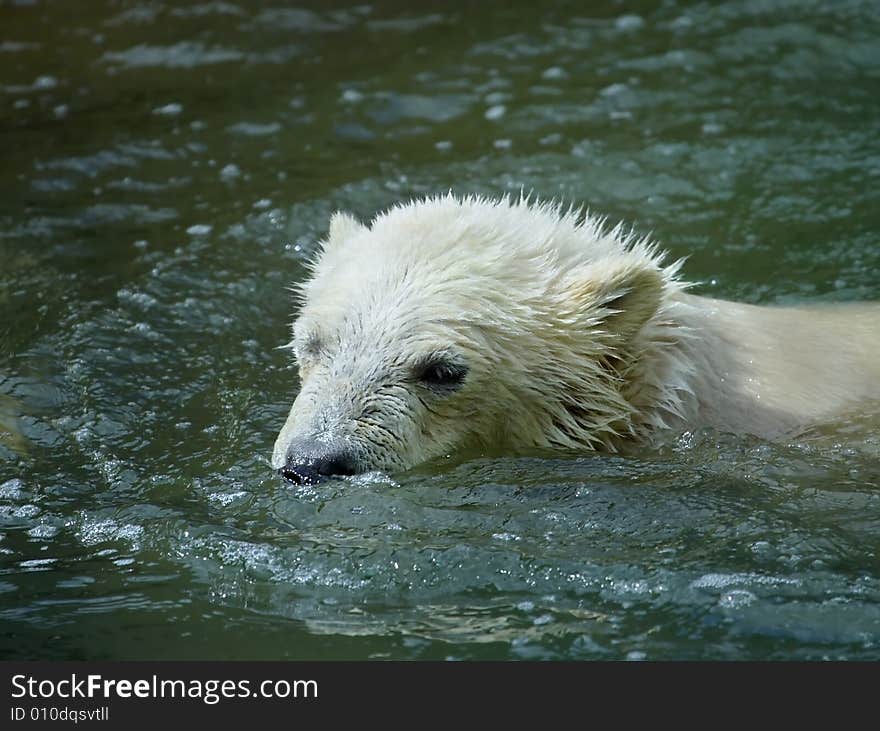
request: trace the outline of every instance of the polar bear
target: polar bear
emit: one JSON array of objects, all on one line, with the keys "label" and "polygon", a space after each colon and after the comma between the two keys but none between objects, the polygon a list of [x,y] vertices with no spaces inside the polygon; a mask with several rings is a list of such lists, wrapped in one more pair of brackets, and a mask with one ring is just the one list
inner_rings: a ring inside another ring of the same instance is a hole
[{"label": "polar bear", "polygon": [[301,387],[273,449],[272,466],[294,483],[313,483],[329,477],[375,470],[398,471],[464,447],[509,452],[537,449],[616,451],[627,442],[652,442],[676,431],[705,427],[772,438],[833,417],[867,399],[880,397],[880,305],[871,304],[801,307],[762,307],[694,296],[680,276],[682,261],[667,262],[656,244],[584,212],[522,198],[456,197],[450,194],[395,206],[365,225],[346,213],[335,213],[307,280],[297,286],[301,306],[290,345],[299,367]]}]

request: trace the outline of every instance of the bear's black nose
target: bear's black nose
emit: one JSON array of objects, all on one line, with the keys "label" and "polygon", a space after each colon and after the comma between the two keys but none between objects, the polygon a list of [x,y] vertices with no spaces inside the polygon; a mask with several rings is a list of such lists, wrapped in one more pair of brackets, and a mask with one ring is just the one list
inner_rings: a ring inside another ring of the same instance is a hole
[{"label": "bear's black nose", "polygon": [[350,459],[344,454],[331,455],[290,460],[280,471],[283,478],[295,484],[302,485],[314,485],[332,477],[350,475],[354,474],[355,470]]}]

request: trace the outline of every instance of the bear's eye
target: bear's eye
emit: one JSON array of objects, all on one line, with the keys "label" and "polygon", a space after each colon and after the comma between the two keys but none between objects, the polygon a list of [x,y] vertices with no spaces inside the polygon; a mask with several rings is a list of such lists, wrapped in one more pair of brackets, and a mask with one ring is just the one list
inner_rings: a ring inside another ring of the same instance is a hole
[{"label": "bear's eye", "polygon": [[468,371],[467,367],[462,364],[443,359],[431,359],[419,365],[416,371],[417,378],[422,384],[435,389],[452,390],[458,388],[464,381]]}]

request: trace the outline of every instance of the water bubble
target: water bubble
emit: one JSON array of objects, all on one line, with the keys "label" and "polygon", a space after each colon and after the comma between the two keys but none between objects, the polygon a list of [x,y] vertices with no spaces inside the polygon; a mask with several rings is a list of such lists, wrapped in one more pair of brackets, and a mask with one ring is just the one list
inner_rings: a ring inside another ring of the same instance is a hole
[{"label": "water bubble", "polygon": [[159,107],[153,109],[153,114],[164,116],[176,116],[182,113],[183,109],[183,105],[179,103],[169,103],[169,104]]},{"label": "water bubble", "polygon": [[341,96],[342,101],[348,103],[356,103],[362,101],[364,97],[362,93],[354,89],[346,89]]},{"label": "water bubble", "polygon": [[248,492],[240,491],[235,492],[225,493],[214,492],[208,495],[208,499],[219,504],[224,507],[226,507],[249,496]]},{"label": "water bubble", "polygon": [[621,31],[632,31],[640,29],[645,25],[644,19],[640,16],[633,14],[627,14],[621,16],[615,20],[615,28]]},{"label": "water bubble", "polygon": [[563,68],[556,66],[545,69],[542,73],[542,78],[548,80],[556,80],[568,78],[568,73]]},{"label": "water bubble", "polygon": [[507,532],[503,532],[501,533],[493,533],[492,538],[496,540],[507,541],[518,541],[522,539],[515,534]]},{"label": "water bubble", "polygon": [[27,534],[33,538],[44,539],[52,538],[57,534],[59,530],[56,526],[45,524],[41,524],[27,531]]},{"label": "water bubble", "polygon": [[53,76],[46,75],[44,76],[40,76],[34,81],[33,88],[36,90],[45,90],[55,88],[59,81]]},{"label": "water bubble", "polygon": [[504,105],[496,105],[487,109],[484,115],[486,119],[492,121],[497,120],[501,118],[505,115],[507,110]]},{"label": "water bubble", "polygon": [[722,594],[719,600],[719,606],[733,609],[748,606],[757,599],[756,595],[751,592],[744,590],[733,590]]},{"label": "water bubble", "polygon": [[222,179],[227,181],[235,179],[241,176],[242,173],[240,167],[231,163],[226,165],[220,170],[219,174]]},{"label": "water bubble", "polygon": [[24,485],[23,481],[19,478],[13,478],[0,484],[0,499],[20,499],[22,496],[22,492]]}]

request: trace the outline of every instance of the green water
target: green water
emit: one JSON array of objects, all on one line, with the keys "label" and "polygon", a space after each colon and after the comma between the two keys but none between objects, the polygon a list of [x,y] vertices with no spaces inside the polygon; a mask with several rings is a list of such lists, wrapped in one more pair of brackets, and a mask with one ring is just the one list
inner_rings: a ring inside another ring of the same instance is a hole
[{"label": "green water", "polygon": [[662,449],[619,456],[454,457],[407,473],[306,487],[284,485],[269,469],[268,454],[298,385],[284,350],[293,307],[288,290],[335,208],[363,215],[415,195],[448,190],[497,194],[523,189],[578,202],[651,233],[686,264],[701,293],[764,303],[880,299],[880,8],[873,2],[746,1],[725,3],[658,2],[305,4],[290,10],[265,3],[0,2],[0,655],[6,658],[716,658],[880,658],[880,445],[876,414],[833,425],[815,439],[775,444],[711,433],[688,434]]}]

